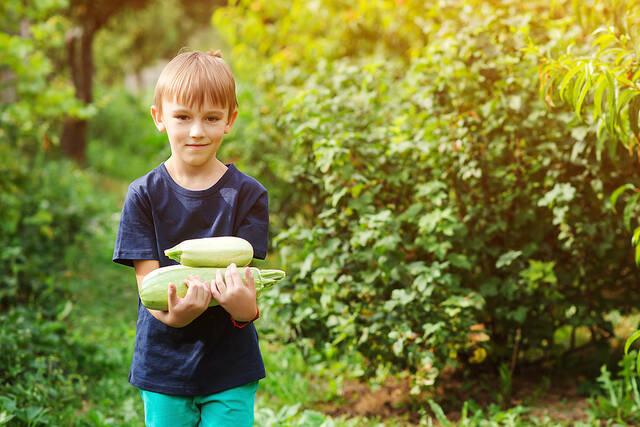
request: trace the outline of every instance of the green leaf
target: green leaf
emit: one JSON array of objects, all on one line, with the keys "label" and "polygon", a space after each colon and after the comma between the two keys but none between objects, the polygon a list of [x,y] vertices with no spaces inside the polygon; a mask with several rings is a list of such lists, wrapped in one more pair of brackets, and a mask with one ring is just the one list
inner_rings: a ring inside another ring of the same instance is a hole
[{"label": "green leaf", "polygon": [[628,111],[628,115],[630,128],[633,134],[636,138],[640,138],[640,129],[638,123],[638,114],[640,111],[640,94],[636,93],[632,100],[630,102]]},{"label": "green leaf", "polygon": [[580,73],[576,79],[575,83],[573,87],[571,103],[575,111],[581,91],[583,87],[589,79],[588,72],[588,68],[586,64],[583,68],[583,72]]},{"label": "green leaf", "polygon": [[632,90],[623,90],[620,96],[619,97],[617,108],[618,110],[617,114],[619,121],[622,117],[622,114],[624,110],[624,109],[629,102],[629,101],[638,93]]},{"label": "green leaf", "polygon": [[523,253],[520,251],[508,251],[500,256],[496,263],[496,268],[500,269],[500,268],[511,265],[512,262],[519,257]]},{"label": "green leaf", "polygon": [[601,52],[605,49],[612,44],[616,42],[616,40],[615,36],[611,33],[605,33],[597,38],[593,43],[594,46],[598,46],[599,44],[599,48]]},{"label": "green leaf", "polygon": [[607,80],[605,75],[601,74],[598,78],[594,86],[596,88],[595,90],[593,104],[594,107],[593,116],[594,121],[602,112],[602,102],[603,96],[607,87]]},{"label": "green leaf", "polygon": [[[540,97],[543,102],[547,105],[545,101],[546,96],[549,92],[549,88],[554,86],[555,83],[557,79],[558,78],[556,74],[551,74],[549,78],[548,78],[540,92]],[[545,72],[545,70],[543,70],[543,75]]]},{"label": "green leaf", "polygon": [[627,203],[623,212],[623,219],[625,226],[627,230],[631,230],[631,217],[634,210],[637,206],[638,198],[640,197],[640,193],[635,193]]},{"label": "green leaf", "polygon": [[582,66],[576,66],[567,73],[560,83],[557,89],[561,99],[566,102],[567,100],[565,97],[565,91],[569,89],[568,86],[574,76],[582,70]]},{"label": "green leaf", "polygon": [[453,427],[454,425],[446,416],[443,410],[436,402],[429,398],[428,402],[433,412],[434,413],[439,424],[445,427]]},{"label": "green leaf", "polygon": [[632,239],[632,245],[635,246],[639,246],[640,242],[640,227],[636,227],[636,228],[634,231],[634,233]]},{"label": "green leaf", "polygon": [[614,213],[616,212],[616,208],[615,207],[618,197],[625,191],[634,189],[636,187],[632,184],[628,183],[619,187],[614,191],[610,197],[610,204],[612,209]]},{"label": "green leaf", "polygon": [[587,76],[586,76],[584,84],[580,92],[580,94],[576,103],[575,111],[579,119],[580,117],[581,119],[581,108],[585,98],[587,94],[591,87],[591,79]]},{"label": "green leaf", "polygon": [[468,259],[466,255],[460,254],[449,254],[448,259],[451,263],[454,266],[462,269],[469,270],[471,269],[472,265]]},{"label": "green leaf", "polygon": [[607,100],[608,106],[607,125],[610,135],[614,137],[615,131],[615,124],[617,117],[617,107],[616,109],[618,98],[618,87],[617,82],[613,76],[608,68],[605,68],[605,74],[609,88],[608,93]]},{"label": "green leaf", "polygon": [[630,346],[637,340],[640,339],[640,330],[635,332],[626,340],[624,350],[625,354],[628,354]]},{"label": "green leaf", "polygon": [[517,322],[521,324],[523,324],[526,319],[528,310],[528,308],[524,306],[521,306],[511,313],[511,317]]}]

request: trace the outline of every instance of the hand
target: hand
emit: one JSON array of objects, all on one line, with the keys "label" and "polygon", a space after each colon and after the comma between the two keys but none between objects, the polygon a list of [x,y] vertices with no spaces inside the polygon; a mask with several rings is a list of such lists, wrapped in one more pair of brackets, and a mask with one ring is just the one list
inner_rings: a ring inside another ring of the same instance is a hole
[{"label": "hand", "polygon": [[226,270],[224,280],[223,279],[221,270],[218,270],[215,280],[212,280],[211,287],[211,292],[213,296],[227,312],[229,312],[233,319],[240,322],[245,322],[253,320],[257,313],[256,292],[254,280],[249,267],[245,267],[244,274],[245,274],[246,286],[243,282],[235,263],[231,263]]},{"label": "hand", "polygon": [[186,295],[182,299],[177,295],[176,288],[173,283],[169,283],[168,294],[168,309],[167,324],[174,327],[184,327],[201,315],[208,307],[212,298],[210,287],[207,283],[201,280],[199,276],[194,276],[190,275],[185,282],[188,288]]}]

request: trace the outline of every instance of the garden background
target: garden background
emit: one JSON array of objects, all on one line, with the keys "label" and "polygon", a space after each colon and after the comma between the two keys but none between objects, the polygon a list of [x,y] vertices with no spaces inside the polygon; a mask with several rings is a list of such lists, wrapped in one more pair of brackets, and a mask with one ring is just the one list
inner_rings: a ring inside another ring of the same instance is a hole
[{"label": "garden background", "polygon": [[133,270],[111,263],[115,233],[127,184],[169,157],[166,135],[157,133],[148,113],[153,86],[163,63],[183,49],[221,49],[237,78],[240,117],[218,156],[260,180],[270,191],[270,253],[255,265],[286,269],[289,278],[261,296],[258,329],[268,375],[261,383],[256,404],[256,426],[462,425],[638,425],[640,414],[635,345],[624,346],[638,328],[638,244],[640,65],[640,2],[616,0],[557,1],[527,0],[234,1],[160,0],[108,1],[72,0],[5,0],[0,6],[0,341],[0,425],[143,425],[140,395],[126,382],[135,334],[137,295]]}]

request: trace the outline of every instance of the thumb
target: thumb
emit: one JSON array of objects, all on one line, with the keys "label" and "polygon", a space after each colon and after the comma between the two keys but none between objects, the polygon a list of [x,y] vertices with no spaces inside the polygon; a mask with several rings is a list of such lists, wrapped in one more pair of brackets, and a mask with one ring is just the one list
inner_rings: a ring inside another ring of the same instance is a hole
[{"label": "thumb", "polygon": [[173,283],[169,283],[168,288],[168,311],[172,311],[172,310],[178,302],[178,298],[176,288],[174,284]]}]

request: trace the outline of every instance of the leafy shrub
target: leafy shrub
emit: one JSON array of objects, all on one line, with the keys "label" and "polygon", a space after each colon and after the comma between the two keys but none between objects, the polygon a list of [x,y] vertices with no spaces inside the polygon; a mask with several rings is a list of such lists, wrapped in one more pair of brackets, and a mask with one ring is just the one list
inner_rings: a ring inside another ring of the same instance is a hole
[{"label": "leafy shrub", "polygon": [[330,355],[355,349],[369,358],[369,372],[384,362],[413,371],[416,387],[431,385],[445,366],[489,362],[493,366],[534,361],[565,350],[554,338],[558,328],[587,326],[594,342],[613,333],[603,314],[615,307],[630,310],[632,297],[623,291],[634,283],[633,261],[622,224],[610,215],[605,196],[629,179],[632,160],[622,156],[615,168],[608,159],[596,162],[595,128],[575,122],[570,111],[550,111],[538,96],[537,59],[525,52],[531,34],[554,49],[549,30],[529,13],[514,17],[506,10],[492,9],[480,18],[474,9],[466,9],[408,66],[375,60],[323,62],[284,98],[279,126],[284,137],[294,140],[293,180],[298,208],[304,219],[279,237],[279,245],[288,256],[292,280],[290,291],[275,298],[282,301],[282,314],[289,317],[298,335]]},{"label": "leafy shrub", "polygon": [[[55,294],[63,293],[55,281],[55,276],[68,267],[71,254],[75,253],[100,205],[89,178],[68,161],[46,161],[40,156],[30,160],[19,152],[5,145],[0,145],[0,198],[3,208],[0,212],[0,240],[4,243],[0,259],[0,311],[4,311],[8,306],[25,303],[42,298],[53,298],[53,303],[64,296]],[[46,304],[43,309],[52,308],[53,304]]]},{"label": "leafy shrub", "polygon": [[86,347],[70,339],[68,332],[69,325],[62,320],[53,320],[44,317],[35,308],[16,307],[0,313],[0,339],[3,344],[3,350],[0,355],[0,366],[4,367],[0,373],[0,418],[5,422],[11,420],[18,425],[54,425],[69,419],[70,415],[79,408],[78,394],[86,391],[86,379],[78,373],[80,356],[86,352]]},{"label": "leafy shrub", "polygon": [[72,295],[62,276],[87,248],[84,243],[96,220],[101,205],[89,176],[75,167],[69,160],[44,160],[41,156],[31,159],[12,148],[0,143],[0,239],[3,243],[0,259],[0,338],[2,349],[0,356],[0,419],[21,425],[49,424],[56,425],[67,422],[81,404],[80,394],[86,391],[86,379],[83,375],[100,364],[92,358],[93,352],[90,345],[73,338],[66,318],[71,308]]},{"label": "leafy shrub", "polygon": [[84,238],[95,223],[95,216],[102,206],[89,175],[65,159],[57,159],[54,153],[63,120],[67,117],[89,117],[92,107],[82,108],[73,95],[73,90],[61,74],[53,72],[55,52],[64,46],[65,19],[59,14],[68,2],[55,0],[43,2],[2,2],[0,21],[6,31],[0,34],[0,75],[3,79],[0,94],[0,239],[3,246],[0,252],[0,378],[0,424],[23,425],[49,424],[58,425],[67,423],[70,415],[81,406],[80,392],[84,391],[85,379],[78,372],[92,364],[86,358],[91,347],[72,339],[65,319],[71,307],[69,291],[61,279],[63,273],[82,251]]},{"label": "leafy shrub", "polygon": [[616,379],[611,377],[613,376],[605,364],[601,368],[601,373],[597,380],[601,388],[600,393],[589,399],[590,403],[590,407],[589,411],[593,417],[599,419],[612,420],[623,425],[627,423],[635,424],[640,422],[640,390],[638,386],[637,377],[634,371],[634,359],[638,356],[635,352],[632,354],[626,354],[624,358],[619,362],[620,370]]}]

